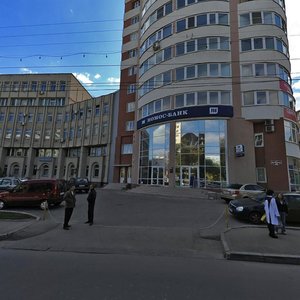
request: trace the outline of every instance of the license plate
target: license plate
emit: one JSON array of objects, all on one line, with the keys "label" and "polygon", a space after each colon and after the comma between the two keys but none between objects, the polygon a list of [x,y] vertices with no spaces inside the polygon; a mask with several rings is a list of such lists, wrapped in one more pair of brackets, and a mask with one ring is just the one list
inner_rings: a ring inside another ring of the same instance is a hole
[{"label": "license plate", "polygon": [[85,185],[79,185],[79,187],[85,187]]}]

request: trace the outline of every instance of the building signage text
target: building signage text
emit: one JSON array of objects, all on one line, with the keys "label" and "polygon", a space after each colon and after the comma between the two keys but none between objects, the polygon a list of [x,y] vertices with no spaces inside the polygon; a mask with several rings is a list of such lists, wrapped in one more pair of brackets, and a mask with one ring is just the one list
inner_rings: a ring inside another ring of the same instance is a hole
[{"label": "building signage text", "polygon": [[158,123],[166,122],[174,120],[181,119],[200,117],[225,117],[229,118],[233,116],[233,106],[198,106],[196,107],[190,107],[172,110],[166,111],[149,116],[142,119],[137,122],[137,128],[140,129],[147,126]]}]

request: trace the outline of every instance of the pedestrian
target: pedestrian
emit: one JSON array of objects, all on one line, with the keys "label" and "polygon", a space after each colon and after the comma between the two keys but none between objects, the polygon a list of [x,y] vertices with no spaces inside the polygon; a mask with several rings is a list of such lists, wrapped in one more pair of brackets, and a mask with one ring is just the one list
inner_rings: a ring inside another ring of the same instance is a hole
[{"label": "pedestrian", "polygon": [[75,195],[75,187],[73,184],[65,194],[64,196],[65,206],[65,213],[64,220],[63,229],[68,230],[69,230],[71,226],[69,224],[70,219],[72,215],[76,200]]},{"label": "pedestrian", "polygon": [[275,226],[278,226],[278,219],[280,216],[277,206],[276,201],[274,197],[274,192],[271,190],[267,190],[267,194],[266,199],[264,203],[264,207],[269,231],[269,236],[273,238],[278,238],[278,237],[275,233]]},{"label": "pedestrian", "polygon": [[85,222],[86,224],[93,225],[94,214],[94,210],[95,202],[97,194],[95,188],[96,187],[92,184],[91,183],[87,199],[88,203],[88,221]]},{"label": "pedestrian", "polygon": [[280,216],[280,224],[276,229],[277,232],[279,227],[281,228],[281,232],[282,234],[286,234],[286,227],[285,229],[286,223],[286,217],[288,213],[288,205],[286,201],[281,193],[279,193],[277,197],[277,205]]}]

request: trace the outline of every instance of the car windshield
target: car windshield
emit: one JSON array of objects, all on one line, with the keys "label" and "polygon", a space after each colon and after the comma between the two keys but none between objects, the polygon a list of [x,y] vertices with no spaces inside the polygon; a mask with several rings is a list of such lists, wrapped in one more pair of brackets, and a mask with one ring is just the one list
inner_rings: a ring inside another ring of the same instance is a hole
[{"label": "car windshield", "polygon": [[265,201],[266,197],[266,193],[260,193],[254,196],[250,196],[249,198],[251,198],[251,199],[260,203],[263,203]]}]

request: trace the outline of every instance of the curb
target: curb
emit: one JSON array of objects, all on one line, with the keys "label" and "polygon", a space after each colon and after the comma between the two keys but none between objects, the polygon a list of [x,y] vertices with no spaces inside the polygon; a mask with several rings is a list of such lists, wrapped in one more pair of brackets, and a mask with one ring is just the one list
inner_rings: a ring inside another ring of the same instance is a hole
[{"label": "curb", "polygon": [[0,242],[1,240],[5,240],[7,239],[13,235],[17,232],[21,230],[23,230],[35,223],[35,222],[40,220],[40,217],[37,216],[30,213],[24,212],[14,211],[10,211],[2,210],[2,212],[8,212],[23,215],[25,215],[29,216],[33,218],[33,220],[29,221],[24,225],[13,230],[6,232],[8,233],[0,234]]},{"label": "curb", "polygon": [[242,227],[237,227],[228,229],[221,233],[221,242],[223,246],[224,252],[224,258],[228,260],[244,261],[257,262],[272,263],[283,264],[287,264],[300,265],[300,256],[298,255],[277,254],[267,253],[253,252],[239,251],[235,251],[231,250],[226,240],[225,233],[232,230],[233,229],[238,229],[248,227],[250,226],[240,226]]}]

